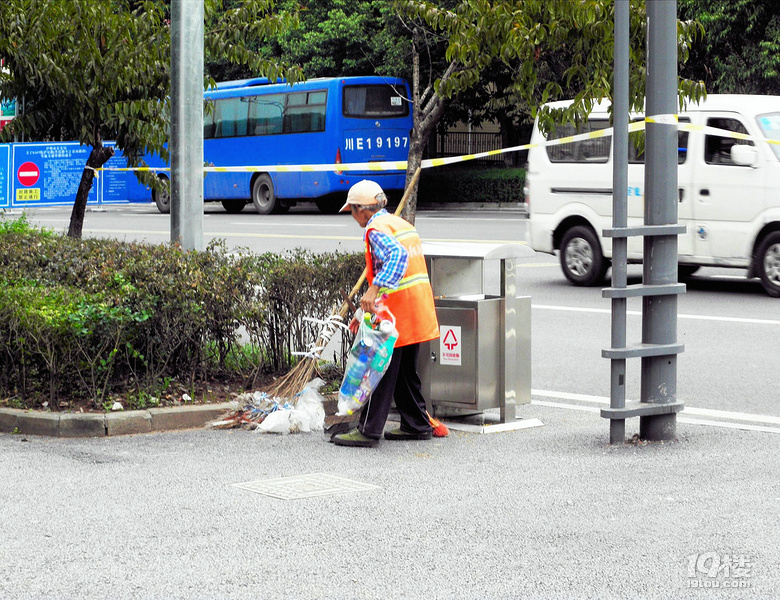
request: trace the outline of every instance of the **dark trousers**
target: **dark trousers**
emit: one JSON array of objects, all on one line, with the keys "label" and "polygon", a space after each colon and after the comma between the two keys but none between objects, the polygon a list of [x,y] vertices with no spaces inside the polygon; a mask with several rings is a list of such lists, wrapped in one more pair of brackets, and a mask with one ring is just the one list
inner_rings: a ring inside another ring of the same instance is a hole
[{"label": "dark trousers", "polygon": [[432,429],[426,414],[425,401],[421,392],[421,384],[416,367],[420,344],[413,344],[395,349],[387,371],[363,409],[360,416],[360,430],[365,436],[376,439],[381,438],[393,399],[400,415],[402,430],[409,433],[429,433]]}]

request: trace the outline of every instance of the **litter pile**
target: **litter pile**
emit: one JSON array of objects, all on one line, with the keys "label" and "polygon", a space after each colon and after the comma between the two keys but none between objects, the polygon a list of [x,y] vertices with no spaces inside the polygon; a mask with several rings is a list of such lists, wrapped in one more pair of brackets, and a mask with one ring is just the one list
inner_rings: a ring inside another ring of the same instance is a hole
[{"label": "litter pile", "polygon": [[318,390],[325,382],[318,378],[309,382],[304,389],[290,400],[286,398],[272,397],[267,392],[257,392],[241,394],[237,399],[242,407],[221,420],[209,424],[210,428],[221,429],[246,428],[265,433],[277,433],[281,434],[318,431],[323,431],[325,418],[324,399]]}]

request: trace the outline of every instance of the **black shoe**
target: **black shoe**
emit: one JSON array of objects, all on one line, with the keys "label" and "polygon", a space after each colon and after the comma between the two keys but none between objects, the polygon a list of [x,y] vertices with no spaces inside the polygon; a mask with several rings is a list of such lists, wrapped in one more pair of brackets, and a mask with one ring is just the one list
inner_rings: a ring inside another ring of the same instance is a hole
[{"label": "black shoe", "polygon": [[405,440],[428,440],[432,438],[432,432],[416,433],[405,432],[399,428],[397,429],[389,430],[384,432],[385,439],[394,441]]}]

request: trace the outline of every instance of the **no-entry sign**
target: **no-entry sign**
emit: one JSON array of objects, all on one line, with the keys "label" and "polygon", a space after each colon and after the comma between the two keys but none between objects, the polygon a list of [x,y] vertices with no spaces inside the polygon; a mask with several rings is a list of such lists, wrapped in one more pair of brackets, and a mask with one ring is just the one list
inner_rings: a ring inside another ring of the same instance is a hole
[{"label": "no-entry sign", "polygon": [[29,187],[34,185],[38,182],[40,175],[40,171],[37,165],[32,162],[24,162],[18,169],[17,174],[17,178],[20,184],[25,187]]}]

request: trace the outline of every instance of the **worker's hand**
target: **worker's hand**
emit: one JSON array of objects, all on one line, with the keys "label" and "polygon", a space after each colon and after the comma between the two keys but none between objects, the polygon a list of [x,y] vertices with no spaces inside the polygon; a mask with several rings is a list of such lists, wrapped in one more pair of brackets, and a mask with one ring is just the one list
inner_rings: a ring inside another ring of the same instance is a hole
[{"label": "worker's hand", "polygon": [[359,327],[359,323],[357,319],[358,318],[353,317],[348,326],[349,329],[352,334],[357,334]]},{"label": "worker's hand", "polygon": [[360,305],[364,312],[373,314],[376,310],[375,305],[379,289],[377,285],[371,285],[363,296],[360,301]]}]

